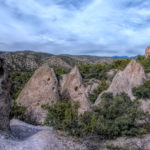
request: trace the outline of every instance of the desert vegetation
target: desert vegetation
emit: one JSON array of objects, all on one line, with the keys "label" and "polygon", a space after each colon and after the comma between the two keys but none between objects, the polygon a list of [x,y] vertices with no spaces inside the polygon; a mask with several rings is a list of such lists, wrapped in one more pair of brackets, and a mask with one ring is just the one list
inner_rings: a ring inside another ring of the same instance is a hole
[{"label": "desert vegetation", "polygon": [[33,73],[32,71],[28,72],[30,71],[25,72],[27,71],[22,72],[24,71],[13,71],[10,73],[11,77],[12,85],[13,99],[16,100],[19,94],[24,87],[27,82],[31,77]]},{"label": "desert vegetation", "polygon": [[112,69],[123,70],[127,65],[130,61],[130,59],[124,59],[120,60],[116,60],[111,64],[90,64],[80,65],[79,68],[81,74],[84,79],[89,79],[93,78],[101,80],[106,79],[107,79],[106,73],[110,70]]},{"label": "desert vegetation", "polygon": [[139,55],[137,57],[137,61],[142,64],[143,67],[145,72],[147,73],[150,72],[150,57],[147,57]]},{"label": "desert vegetation", "polygon": [[135,96],[139,99],[149,99],[150,97],[150,80],[147,81],[142,85],[138,87],[133,88],[133,92],[134,96]]},{"label": "desert vegetation", "polygon": [[66,74],[68,71],[66,69],[62,68],[54,67],[54,71],[58,80],[61,79],[61,75]]},{"label": "desert vegetation", "polygon": [[17,104],[15,100],[13,104],[13,106],[12,104],[10,115],[10,119],[13,118],[19,119],[24,121],[25,119],[25,112],[27,108],[23,106]]},{"label": "desert vegetation", "polygon": [[56,129],[63,130],[69,133],[70,135],[83,137],[86,136],[93,136],[95,135],[105,139],[111,139],[126,135],[129,136],[135,136],[141,134],[146,130],[145,126],[139,126],[138,124],[138,120],[143,120],[143,121],[148,118],[147,114],[144,113],[139,107],[140,104],[138,102],[132,102],[128,95],[124,93],[118,94],[120,95],[115,96],[114,97],[112,93],[104,93],[102,96],[102,101],[98,106],[94,107],[92,111],[88,111],[81,115],[78,115],[78,109],[79,105],[80,104],[76,103],[72,105],[69,101],[65,100],[60,101],[55,104],[51,106],[46,105],[42,107],[48,111],[47,119],[46,117],[45,124],[51,126],[52,126]]}]

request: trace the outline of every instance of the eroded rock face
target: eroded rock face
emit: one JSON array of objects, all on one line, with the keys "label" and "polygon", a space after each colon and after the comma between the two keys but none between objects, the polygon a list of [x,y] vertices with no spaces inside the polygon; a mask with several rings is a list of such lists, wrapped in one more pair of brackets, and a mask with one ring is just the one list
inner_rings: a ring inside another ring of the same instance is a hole
[{"label": "eroded rock face", "polygon": [[52,105],[50,104],[57,102],[55,101],[59,100],[58,87],[58,82],[55,75],[54,70],[50,68],[46,65],[45,65],[36,70],[34,74],[31,78],[27,83],[22,91],[19,95],[16,101],[19,105],[25,106],[27,108],[26,115],[26,120],[29,122],[33,122],[37,124],[43,124],[47,113],[44,109],[41,108],[42,105],[47,104]]},{"label": "eroded rock face", "polygon": [[9,115],[10,111],[11,99],[10,91],[11,89],[11,85],[7,70],[5,64],[4,65],[4,60],[0,58],[0,130],[4,131],[8,131],[9,129]]},{"label": "eroded rock face", "polygon": [[53,129],[49,127],[43,127],[30,125],[26,123],[16,120],[12,119],[10,123],[10,126],[12,133],[15,137],[16,138],[10,138],[2,137],[0,133],[0,150],[65,150],[65,148],[61,142],[62,141],[59,141]]},{"label": "eroded rock face", "polygon": [[81,114],[85,111],[90,110],[90,102],[88,100],[87,96],[85,92],[85,90],[82,84],[82,78],[79,71],[77,67],[74,67],[69,74],[63,75],[62,79],[60,85],[61,83],[61,94],[63,98],[67,98],[69,100],[73,103],[74,102],[79,102],[80,104],[80,108],[78,110],[79,114]]},{"label": "eroded rock face", "polygon": [[[134,99],[134,97],[132,93],[132,88],[137,87],[143,84],[146,79],[145,73],[143,67],[138,63],[134,60],[131,60],[131,61],[124,70],[125,71],[119,71],[114,78],[110,86],[107,91],[105,91],[102,93],[107,92],[111,92],[115,95],[119,93],[123,92],[127,93],[130,97],[132,99]],[[101,100],[101,95],[103,94],[100,94],[95,104],[97,105]]]},{"label": "eroded rock face", "polygon": [[150,46],[148,46],[145,51],[145,55],[146,57],[150,56]]}]

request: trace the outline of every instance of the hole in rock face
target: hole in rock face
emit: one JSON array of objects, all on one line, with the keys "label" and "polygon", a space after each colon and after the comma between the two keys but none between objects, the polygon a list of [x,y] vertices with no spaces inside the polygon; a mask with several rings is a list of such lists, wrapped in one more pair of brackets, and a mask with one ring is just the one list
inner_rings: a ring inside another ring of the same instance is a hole
[{"label": "hole in rock face", "polygon": [[0,67],[0,77],[3,76],[4,72],[4,71],[3,67]]},{"label": "hole in rock face", "polygon": [[78,89],[78,87],[75,87],[74,90],[77,91]]},{"label": "hole in rock face", "polygon": [[49,81],[50,81],[50,78],[46,79]]},{"label": "hole in rock face", "polygon": [[55,87],[53,87],[52,89],[54,92],[55,88]]},{"label": "hole in rock face", "polygon": [[0,59],[0,77],[4,75],[4,73],[3,62],[4,61]]}]

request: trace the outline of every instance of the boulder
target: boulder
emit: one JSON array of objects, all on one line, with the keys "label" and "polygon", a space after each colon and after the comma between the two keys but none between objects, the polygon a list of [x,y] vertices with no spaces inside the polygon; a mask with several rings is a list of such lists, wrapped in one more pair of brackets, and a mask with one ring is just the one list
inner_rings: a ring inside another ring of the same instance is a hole
[{"label": "boulder", "polygon": [[[0,146],[0,150],[78,150],[76,149],[85,150],[86,148],[86,147],[82,142],[84,141],[77,141],[77,139],[69,136],[65,136],[61,134],[63,133],[58,133],[61,131],[55,131],[52,127],[42,126],[34,126],[16,119],[12,119],[10,122],[10,126],[12,133],[12,135],[17,139],[8,138],[10,139],[4,139],[2,140],[0,135],[0,142],[1,142]],[[1,145],[5,146],[6,149],[1,149]]]},{"label": "boulder", "polygon": [[47,105],[46,104],[50,105],[53,103],[57,102],[58,99],[59,101],[58,86],[58,82],[57,80],[53,69],[48,67],[47,65],[43,65],[37,70],[35,72],[28,82],[27,83],[24,88],[19,95],[16,101],[18,105],[25,106],[27,109],[25,115],[27,116],[25,117],[27,122],[31,122],[37,124],[43,124],[46,116],[47,115],[47,111],[40,107],[43,105]]},{"label": "boulder", "polygon": [[145,55],[146,57],[150,56],[150,46],[148,46],[145,51]]},{"label": "boulder", "polygon": [[140,104],[140,108],[145,112],[148,112],[150,115],[150,99],[140,99],[139,101],[141,105]]},{"label": "boulder", "polygon": [[61,93],[62,97],[67,99],[71,101],[71,103],[75,102],[79,102],[80,104],[80,106],[78,110],[79,114],[81,114],[85,111],[90,110],[90,103],[87,96],[84,88],[82,84],[82,78],[79,71],[77,67],[75,66],[71,71],[70,73],[62,76],[62,80],[60,81],[61,89]]},{"label": "boulder", "polygon": [[12,133],[15,138],[9,137],[8,139],[6,136],[2,136],[0,133],[0,150],[64,150],[66,149],[62,143],[56,136],[56,134],[52,128],[48,127],[43,127],[30,125],[26,123],[14,119],[10,121],[10,126]]},{"label": "boulder", "polygon": [[11,89],[11,84],[9,76],[5,65],[4,60],[0,58],[0,130],[5,131],[9,131],[9,115],[10,111],[11,99],[11,93],[10,95]]},{"label": "boulder", "polygon": [[114,95],[124,92],[128,94],[132,100],[135,98],[132,93],[132,89],[135,87],[137,87],[143,84],[146,79],[146,77],[143,67],[133,59],[131,61],[123,71],[119,71],[115,76],[113,79],[113,80],[109,88],[105,91],[99,95],[95,103],[96,106],[101,100],[101,95],[105,92],[112,92]]},{"label": "boulder", "polygon": [[112,69],[106,73],[106,77],[109,78],[113,77],[114,75],[117,71],[117,69]]},{"label": "boulder", "polygon": [[85,92],[87,95],[88,96],[90,94],[99,87],[99,82],[101,81],[94,79],[90,79],[86,84],[85,86],[84,84],[85,88]]}]

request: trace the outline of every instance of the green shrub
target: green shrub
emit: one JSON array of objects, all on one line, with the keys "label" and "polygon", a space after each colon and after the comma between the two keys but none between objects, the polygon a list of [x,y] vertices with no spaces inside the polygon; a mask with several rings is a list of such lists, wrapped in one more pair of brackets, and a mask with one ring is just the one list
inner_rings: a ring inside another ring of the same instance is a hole
[{"label": "green shrub", "polygon": [[[57,102],[57,103],[52,106],[43,106],[43,108],[48,110],[48,114],[46,119],[45,122],[46,125],[52,126],[56,129],[64,130],[65,131],[72,135],[84,137],[85,136],[92,136],[94,135],[102,137],[106,139],[110,139],[125,135],[130,136],[135,136],[146,132],[143,132],[143,127],[140,127],[137,122],[139,120],[143,120],[147,119],[147,116],[139,107],[140,104],[137,102],[132,102],[130,98],[125,93],[115,96],[114,97],[112,93],[104,93],[102,96],[102,100],[100,104],[98,106],[94,107],[93,111],[87,111],[83,114],[79,116],[77,111],[79,106],[79,104],[77,104],[71,105],[69,101],[66,100]],[[144,129],[146,129],[145,126]]]},{"label": "green shrub", "polygon": [[66,74],[67,72],[68,71],[63,68],[56,68],[55,66],[54,71],[58,80],[60,79],[62,74]]},{"label": "green shrub", "polygon": [[144,83],[145,84],[138,87],[136,87],[132,89],[133,95],[140,99],[146,99],[150,98],[150,80],[148,81],[147,81]]},{"label": "green shrub", "polygon": [[64,130],[71,134],[72,135],[78,135],[78,110],[79,104],[77,103],[72,104],[67,100],[62,100],[64,101],[59,101],[55,104],[51,106],[45,105],[42,106],[42,108],[47,110],[48,112],[47,116],[45,120],[45,125],[52,126],[56,129],[63,130]]},{"label": "green shrub", "polygon": [[83,65],[79,66],[79,70],[83,78],[88,79],[94,78],[96,79],[103,80],[101,79],[106,79],[106,72],[109,71],[111,66],[107,65],[97,64],[85,64],[87,65]]},{"label": "green shrub", "polygon": [[117,60],[112,63],[112,68],[122,70],[127,66],[130,61],[130,59],[124,59],[120,60]]},{"label": "green shrub", "polygon": [[105,90],[107,90],[108,86],[109,85],[107,85],[105,80],[102,80],[100,83],[98,88],[88,95],[89,100],[93,103],[95,103],[96,100],[99,94],[103,92]]},{"label": "green shrub", "polygon": [[19,94],[24,87],[27,82],[30,78],[32,76],[33,72],[25,72],[17,71],[13,71],[9,74],[11,75],[12,87],[13,99],[16,100]]},{"label": "green shrub", "polygon": [[84,136],[87,135],[95,134],[103,137],[107,139],[115,138],[117,137],[126,135],[131,136],[135,136],[141,133],[141,129],[138,125],[137,120],[141,120],[146,116],[143,111],[139,109],[139,103],[132,102],[128,96],[124,93],[121,94],[113,97],[111,93],[106,93],[102,96],[102,100],[99,105],[95,107],[93,112],[86,112],[82,115],[80,119],[82,127],[82,133]]},{"label": "green shrub", "polygon": [[146,73],[150,72],[150,57],[146,57],[138,55],[137,60],[140,64],[141,63],[144,68],[144,70]]},{"label": "green shrub", "polygon": [[16,118],[22,120],[26,119],[25,118],[26,107],[18,105],[15,101],[12,107],[11,106],[10,118]]},{"label": "green shrub", "polygon": [[111,64],[89,64],[81,65],[79,66],[79,70],[81,74],[84,79],[89,79],[93,78],[101,80],[106,79],[107,79],[106,74],[109,70],[114,69],[119,69],[123,70],[127,65],[130,61],[130,59],[123,59],[121,60],[117,60],[115,61]]},{"label": "green shrub", "polygon": [[103,99],[108,100],[112,100],[113,98],[113,93],[109,92],[105,92],[107,93],[102,93],[104,94],[100,97]]}]

